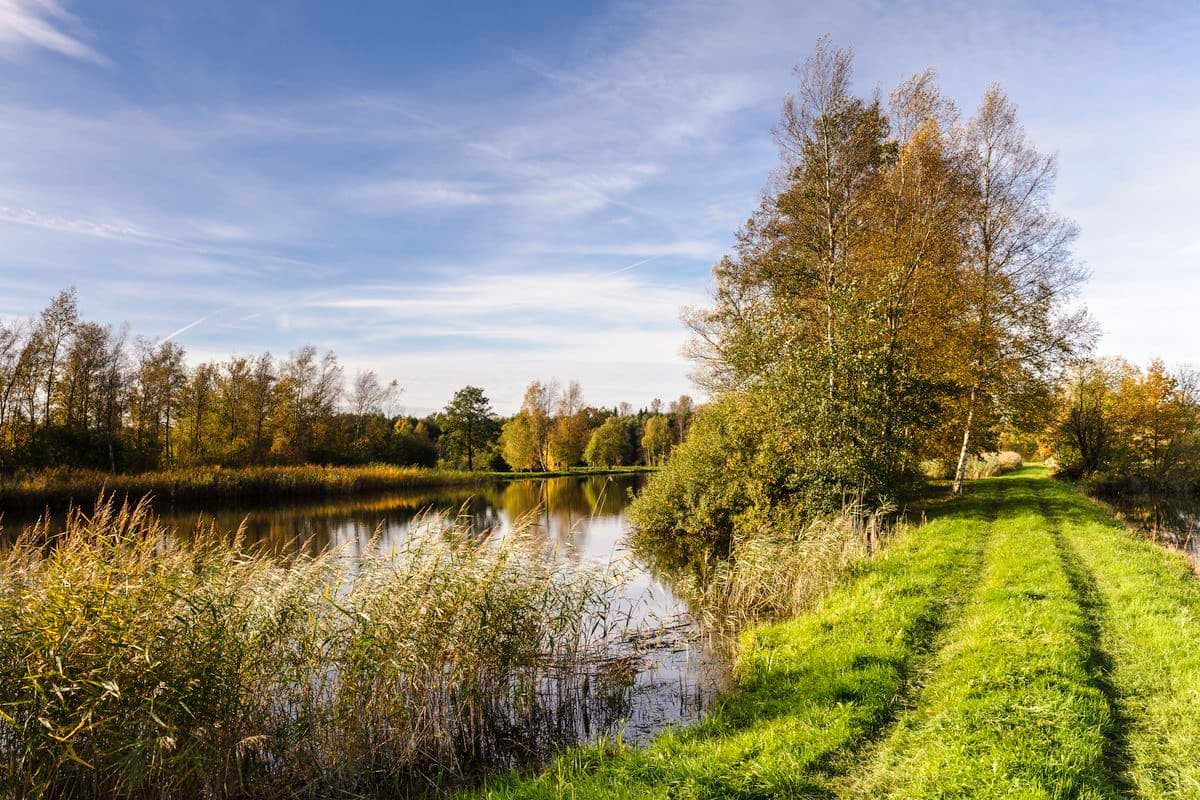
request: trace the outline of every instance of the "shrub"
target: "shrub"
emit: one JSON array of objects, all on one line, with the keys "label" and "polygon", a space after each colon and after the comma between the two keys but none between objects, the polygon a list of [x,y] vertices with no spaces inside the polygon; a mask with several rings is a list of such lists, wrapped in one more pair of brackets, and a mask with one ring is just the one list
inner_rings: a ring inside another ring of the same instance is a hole
[{"label": "shrub", "polygon": [[735,523],[757,500],[752,476],[754,459],[750,445],[752,437],[739,413],[725,404],[712,404],[701,409],[697,414],[687,438],[675,448],[669,459],[634,500],[629,509],[629,518],[638,530],[660,534],[683,534],[711,541],[728,537]]},{"label": "shrub", "polygon": [[966,477],[974,479],[992,477],[1016,470],[1022,467],[1024,462],[1022,457],[1019,453],[1012,451],[1003,451],[1001,452],[986,452],[968,460],[966,471]]}]

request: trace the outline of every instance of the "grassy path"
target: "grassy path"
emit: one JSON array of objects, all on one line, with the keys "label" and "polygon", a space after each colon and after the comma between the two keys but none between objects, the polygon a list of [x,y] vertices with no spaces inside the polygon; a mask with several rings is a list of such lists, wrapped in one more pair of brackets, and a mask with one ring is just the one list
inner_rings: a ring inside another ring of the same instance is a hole
[{"label": "grassy path", "polygon": [[993,487],[962,506],[955,518],[936,521],[893,544],[883,557],[873,560],[854,581],[829,595],[816,612],[789,622],[752,630],[746,638],[738,688],[698,726],[662,736],[645,750],[594,747],[571,752],[533,778],[510,777],[492,784],[483,794],[492,798],[763,797],[822,797],[831,795],[833,779],[854,762],[854,753],[889,722],[902,701],[910,677],[931,650],[937,634],[976,579],[990,516],[1001,501],[1002,487]]},{"label": "grassy path", "polygon": [[1113,721],[1109,703],[1093,671],[1095,630],[1061,553],[1056,522],[1044,511],[1047,482],[1018,476],[989,539],[982,578],[961,621],[950,632],[916,708],[904,716],[849,793],[869,797],[914,798],[961,797],[1114,797],[1112,781],[1105,767],[1106,735]]},{"label": "grassy path", "polygon": [[769,797],[854,798],[1200,798],[1200,587],[1183,558],[1137,538],[1068,486],[1050,481],[1040,469],[1027,469],[1013,475],[975,483],[968,498],[952,503],[937,519],[903,536],[812,612],[792,621],[752,630],[744,641],[737,688],[702,724],[663,736],[645,750],[594,747],[570,752],[535,777],[504,777],[481,792],[491,798],[765,798]]},{"label": "grassy path", "polygon": [[1056,489],[1056,500],[1062,508],[1064,537],[1091,579],[1103,620],[1099,643],[1107,659],[1107,673],[1124,726],[1123,749],[1126,775],[1134,796],[1148,798],[1200,798],[1200,586],[1184,558],[1129,534],[1096,505],[1082,500],[1064,488]]}]

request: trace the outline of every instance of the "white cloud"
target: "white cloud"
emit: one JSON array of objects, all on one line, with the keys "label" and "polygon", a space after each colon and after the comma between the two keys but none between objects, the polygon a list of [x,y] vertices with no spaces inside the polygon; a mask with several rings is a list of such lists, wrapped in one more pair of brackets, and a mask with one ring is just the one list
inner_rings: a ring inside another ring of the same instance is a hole
[{"label": "white cloud", "polygon": [[343,199],[352,207],[369,213],[388,214],[420,208],[442,209],[463,206],[481,205],[491,201],[486,188],[479,184],[450,181],[397,179],[371,182],[349,188],[342,193]]},{"label": "white cloud", "polygon": [[0,55],[16,56],[32,48],[43,48],[71,58],[103,64],[108,63],[106,58],[63,28],[79,28],[79,23],[76,17],[65,10],[57,0],[0,0]]},{"label": "white cloud", "polygon": [[136,226],[126,222],[99,222],[82,219],[73,219],[44,214],[30,209],[0,206],[0,222],[22,225],[45,229],[53,232],[95,236],[105,238],[144,241],[154,238]]}]

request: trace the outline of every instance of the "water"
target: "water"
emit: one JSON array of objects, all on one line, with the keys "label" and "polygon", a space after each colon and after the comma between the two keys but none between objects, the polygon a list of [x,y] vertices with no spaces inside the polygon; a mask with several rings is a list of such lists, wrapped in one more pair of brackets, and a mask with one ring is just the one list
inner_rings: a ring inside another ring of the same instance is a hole
[{"label": "water", "polygon": [[1108,500],[1123,518],[1153,538],[1179,548],[1188,553],[1194,562],[1200,563],[1200,498],[1181,496],[1155,497],[1149,496],[1123,496]]},{"label": "water", "polygon": [[[530,525],[546,558],[561,563],[605,565],[619,562],[626,577],[619,591],[617,606],[629,614],[629,628],[647,632],[626,642],[640,666],[619,723],[579,732],[582,739],[619,734],[626,742],[644,742],[667,726],[695,722],[720,690],[727,674],[727,660],[720,649],[704,643],[683,599],[677,596],[647,555],[636,556],[629,551],[625,508],[645,480],[640,474],[516,480],[481,486],[417,490],[269,506],[225,506],[215,509],[155,507],[163,522],[180,536],[209,523],[229,532],[242,526],[246,542],[284,558],[299,553],[318,554],[335,547],[352,559],[377,546],[386,550],[401,544],[415,525],[431,516],[466,524],[474,537],[503,538],[519,524]],[[9,516],[4,522],[10,532],[31,521]]]}]

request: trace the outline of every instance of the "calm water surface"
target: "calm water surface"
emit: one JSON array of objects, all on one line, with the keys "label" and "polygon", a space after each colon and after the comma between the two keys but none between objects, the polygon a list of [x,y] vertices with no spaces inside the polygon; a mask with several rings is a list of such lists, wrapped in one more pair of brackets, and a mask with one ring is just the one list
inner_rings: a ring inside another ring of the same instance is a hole
[{"label": "calm water surface", "polygon": [[[629,628],[654,630],[652,635],[638,636],[632,645],[639,666],[625,720],[614,729],[581,732],[583,738],[619,733],[626,741],[645,741],[666,726],[695,721],[721,688],[727,674],[727,659],[717,648],[703,644],[685,602],[673,592],[669,581],[655,565],[629,551],[625,509],[646,478],[637,474],[519,480],[475,487],[417,490],[279,506],[226,506],[201,510],[155,507],[165,524],[183,535],[201,525],[215,524],[219,529],[233,531],[242,525],[246,540],[281,556],[299,553],[318,554],[335,547],[352,559],[375,547],[389,549],[402,543],[416,524],[429,524],[429,518],[466,523],[473,536],[497,539],[509,534],[517,525],[530,525],[546,558],[556,562],[599,565],[619,564],[627,577],[620,590],[617,606],[630,615]],[[31,521],[11,518],[5,521],[9,531]]]},{"label": "calm water surface", "polygon": [[1175,496],[1160,498],[1140,496],[1113,498],[1108,500],[1125,519],[1154,538],[1180,548],[1187,552],[1195,562],[1200,563],[1200,499],[1196,498]]}]

